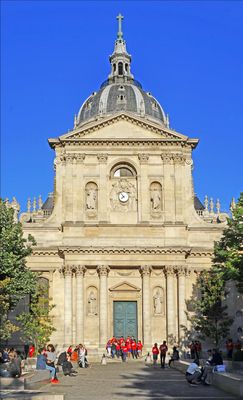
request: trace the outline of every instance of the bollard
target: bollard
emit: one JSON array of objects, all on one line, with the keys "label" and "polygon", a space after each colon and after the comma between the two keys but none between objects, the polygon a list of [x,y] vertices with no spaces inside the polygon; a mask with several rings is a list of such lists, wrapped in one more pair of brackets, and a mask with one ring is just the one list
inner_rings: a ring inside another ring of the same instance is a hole
[{"label": "bollard", "polygon": [[151,365],[152,360],[151,359],[150,353],[149,352],[145,358],[145,364],[147,365]]},{"label": "bollard", "polygon": [[101,365],[107,365],[107,362],[105,354],[104,353],[101,359]]}]

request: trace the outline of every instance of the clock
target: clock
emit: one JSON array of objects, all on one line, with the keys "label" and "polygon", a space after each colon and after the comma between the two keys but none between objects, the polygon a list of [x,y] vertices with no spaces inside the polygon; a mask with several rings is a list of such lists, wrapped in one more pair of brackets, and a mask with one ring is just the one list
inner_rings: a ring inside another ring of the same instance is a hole
[{"label": "clock", "polygon": [[118,195],[119,200],[123,203],[127,202],[129,198],[129,196],[127,192],[122,191],[122,193],[121,191]]}]

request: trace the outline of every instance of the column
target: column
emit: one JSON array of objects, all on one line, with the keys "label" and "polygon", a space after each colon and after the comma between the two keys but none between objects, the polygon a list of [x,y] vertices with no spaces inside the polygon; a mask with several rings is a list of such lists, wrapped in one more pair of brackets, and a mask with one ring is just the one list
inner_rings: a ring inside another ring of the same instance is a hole
[{"label": "column", "polygon": [[174,169],[173,158],[171,153],[163,153],[161,156],[163,163],[164,186],[163,188],[164,204],[165,222],[166,222],[170,223],[175,221],[175,195],[174,188],[175,184]]},{"label": "column", "polygon": [[73,318],[72,303],[72,270],[73,266],[67,265],[64,269],[64,332],[65,344],[66,346],[72,344],[73,340],[72,335],[73,330],[72,327]]},{"label": "column", "polygon": [[166,280],[166,284],[167,288],[166,292],[167,298],[167,334],[168,340],[170,339],[174,341],[174,339],[177,335],[175,323],[175,315],[174,294],[174,267],[172,266],[167,266],[165,270]]},{"label": "column", "polygon": [[84,343],[84,275],[86,270],[85,266],[81,265],[80,265],[76,267],[76,344],[83,343]]},{"label": "column", "polygon": [[185,299],[186,291],[186,278],[185,280],[187,269],[186,271],[186,267],[182,266],[181,266],[177,268],[178,284],[178,334],[179,340],[182,340],[185,335],[185,329],[183,329],[183,327],[187,328],[187,324],[186,309]]},{"label": "column", "polygon": [[98,160],[99,164],[100,177],[99,184],[98,208],[98,218],[100,222],[106,222],[107,220],[107,167],[107,163],[108,155],[102,153],[97,155]]},{"label": "column", "polygon": [[104,350],[108,339],[108,303],[107,282],[107,278],[109,271],[109,267],[104,265],[102,265],[97,267],[97,271],[99,275],[100,279],[99,298],[99,347]]},{"label": "column", "polygon": [[143,332],[143,336],[144,348],[147,350],[151,350],[151,322],[150,315],[151,317],[150,302],[150,279],[151,267],[148,265],[145,265],[141,266],[140,271],[142,278],[142,296],[143,314],[142,318]]},{"label": "column", "polygon": [[150,220],[150,207],[149,190],[148,169],[148,165],[149,155],[144,153],[140,153],[142,154],[138,154],[138,156],[140,163],[140,176],[138,177],[139,191],[139,195],[140,201],[138,204],[139,217],[139,221],[146,222]]}]

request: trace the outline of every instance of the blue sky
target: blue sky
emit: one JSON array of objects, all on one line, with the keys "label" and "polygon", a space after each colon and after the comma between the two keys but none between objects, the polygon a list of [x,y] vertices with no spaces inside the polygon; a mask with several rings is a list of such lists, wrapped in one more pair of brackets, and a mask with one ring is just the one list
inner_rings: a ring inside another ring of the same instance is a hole
[{"label": "blue sky", "polygon": [[108,57],[112,53],[117,30],[116,16],[120,11],[124,16],[123,30],[128,50],[132,56],[132,71],[136,79],[142,83],[144,89],[151,92],[169,115],[172,128],[191,137],[199,138],[200,142],[193,155],[194,163],[194,188],[202,201],[205,194],[221,200],[222,208],[227,211],[232,196],[238,198],[243,188],[243,26],[243,2],[235,1],[18,1],[2,1],[1,56],[1,196],[11,198],[15,196],[20,203],[22,212],[26,209],[27,198],[42,195],[43,199],[53,190],[53,164],[54,154],[47,142],[48,138],[58,136],[73,128],[73,119],[83,102],[107,77],[110,71]]}]

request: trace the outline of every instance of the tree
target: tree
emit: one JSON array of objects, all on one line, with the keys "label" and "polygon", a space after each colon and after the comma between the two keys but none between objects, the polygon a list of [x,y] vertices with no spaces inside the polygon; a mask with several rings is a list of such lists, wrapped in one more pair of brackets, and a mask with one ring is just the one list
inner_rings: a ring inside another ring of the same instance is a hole
[{"label": "tree", "polygon": [[230,280],[234,280],[239,291],[239,292],[243,293],[243,192],[242,192],[238,201],[234,208],[232,210],[232,218],[229,218],[227,226],[220,241],[215,243],[213,265],[214,263],[214,268],[223,273],[223,279],[226,281]]},{"label": "tree", "polygon": [[5,202],[0,198],[0,258],[1,262],[0,277],[0,328],[1,338],[5,340],[9,338],[14,331],[19,330],[16,326],[8,320],[8,312],[15,307],[18,302],[28,294],[33,295],[36,291],[37,275],[29,270],[26,265],[26,257],[30,255],[32,251],[31,246],[35,244],[34,239],[30,234],[26,240],[23,236],[23,232],[21,224],[14,221],[14,210],[6,206]]},{"label": "tree", "polygon": [[26,341],[33,343],[36,349],[45,345],[50,339],[51,334],[56,330],[53,326],[53,319],[50,313],[55,306],[50,304],[50,300],[46,291],[45,288],[39,280],[38,282],[38,288],[35,296],[32,297],[30,305],[30,311],[27,313],[22,313],[17,319],[21,324],[21,330],[23,334],[21,339],[25,342]]},{"label": "tree", "polygon": [[226,311],[228,306],[223,304],[226,294],[225,291],[225,283],[223,277],[223,273],[220,273],[212,268],[208,271],[203,271],[198,278],[196,283],[198,295],[188,302],[188,304],[193,312],[193,316],[188,314],[188,318],[191,323],[191,329],[197,332],[198,337],[202,339],[210,338],[216,347],[219,345],[222,339],[226,338],[229,332],[233,320],[229,318]]}]

